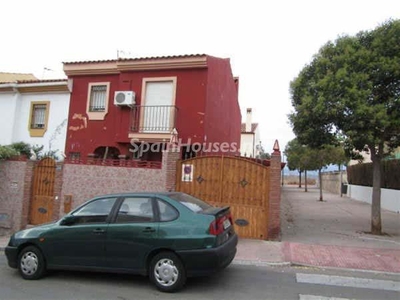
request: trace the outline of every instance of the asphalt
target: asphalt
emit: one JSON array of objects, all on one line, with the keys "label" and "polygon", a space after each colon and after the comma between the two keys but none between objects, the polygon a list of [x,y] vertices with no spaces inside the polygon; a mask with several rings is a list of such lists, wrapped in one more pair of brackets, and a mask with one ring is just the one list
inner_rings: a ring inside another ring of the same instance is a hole
[{"label": "asphalt", "polygon": [[[369,234],[370,226],[371,205],[324,191],[324,202],[318,201],[320,191],[315,187],[309,187],[307,192],[297,187],[285,185],[282,189],[281,218],[282,233],[280,242],[245,239],[239,238],[238,251],[233,264],[264,265],[281,266],[296,265],[323,268],[343,269],[390,273],[400,273],[400,214],[384,210],[381,211],[384,235],[378,236]],[[0,240],[0,250],[4,250],[8,242],[9,236],[2,236]]]}]

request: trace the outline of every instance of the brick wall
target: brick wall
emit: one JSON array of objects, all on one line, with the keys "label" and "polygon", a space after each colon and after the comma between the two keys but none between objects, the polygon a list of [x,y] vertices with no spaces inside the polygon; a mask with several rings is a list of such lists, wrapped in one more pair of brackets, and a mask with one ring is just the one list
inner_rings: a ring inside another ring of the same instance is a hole
[{"label": "brick wall", "polygon": [[176,185],[176,174],[177,162],[180,158],[180,153],[174,148],[172,148],[170,152],[166,151],[163,154],[163,168],[165,172],[165,187],[167,191],[175,191]]},{"label": "brick wall", "polygon": [[24,181],[24,188],[22,202],[22,209],[21,213],[20,218],[19,228],[15,228],[17,230],[25,228],[28,223],[30,204],[30,202],[32,194],[33,178],[34,168],[37,162],[33,161],[27,161],[26,164],[25,168]]},{"label": "brick wall", "polygon": [[53,213],[52,220],[55,221],[59,219],[60,218],[60,214],[62,203],[62,198],[61,198],[63,182],[63,178],[64,164],[59,162],[56,165],[56,169],[54,186],[54,190],[55,200],[53,206]]},{"label": "brick wall", "polygon": [[163,152],[162,169],[132,168],[104,166],[65,164],[63,165],[62,188],[59,197],[59,212],[58,216],[64,215],[64,204],[68,197],[72,196],[71,208],[74,208],[95,196],[113,193],[130,192],[141,192],[139,191],[150,192],[168,191],[174,189],[175,181],[175,174],[176,162],[179,157],[179,152]]},{"label": "brick wall", "polygon": [[29,209],[27,206],[26,201],[29,197],[25,197],[30,194],[31,180],[27,180],[30,171],[31,172],[32,164],[25,161],[0,161],[0,235],[6,234],[10,234],[10,233],[20,229],[27,222],[23,218],[27,219],[27,213]]},{"label": "brick wall", "polygon": [[269,205],[268,228],[268,240],[279,240],[281,232],[280,227],[280,213],[281,191],[281,155],[277,141],[276,142],[274,147],[274,151],[271,155],[270,172],[270,184]]}]

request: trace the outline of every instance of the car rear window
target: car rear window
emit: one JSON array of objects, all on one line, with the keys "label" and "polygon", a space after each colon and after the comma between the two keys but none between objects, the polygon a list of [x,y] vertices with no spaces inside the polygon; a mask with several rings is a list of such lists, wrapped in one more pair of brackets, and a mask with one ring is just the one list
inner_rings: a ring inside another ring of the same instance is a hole
[{"label": "car rear window", "polygon": [[201,200],[197,198],[187,194],[181,193],[177,193],[175,194],[170,194],[169,196],[170,198],[179,202],[194,212],[202,212],[212,207],[212,206]]}]

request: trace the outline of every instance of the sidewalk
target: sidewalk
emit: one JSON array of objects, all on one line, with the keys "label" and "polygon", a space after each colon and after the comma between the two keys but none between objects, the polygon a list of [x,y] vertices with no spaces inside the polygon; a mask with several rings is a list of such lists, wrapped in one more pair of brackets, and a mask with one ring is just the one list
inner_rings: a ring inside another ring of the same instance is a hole
[{"label": "sidewalk", "polygon": [[[324,192],[324,202],[317,201],[319,196],[317,188],[309,188],[309,192],[305,193],[303,189],[295,187],[284,187],[282,191],[281,215],[282,235],[282,242],[276,242],[246,239],[239,239],[238,250],[234,263],[242,264],[284,266],[288,265],[299,265],[332,268],[338,268],[400,273],[400,215],[392,212],[382,210],[383,231],[388,235],[376,236],[364,233],[370,231],[370,205],[326,192]],[[8,242],[9,237],[0,237],[0,250],[4,249]]]},{"label": "sidewalk", "polygon": [[381,211],[382,217],[383,231],[387,235],[377,236],[366,233],[370,230],[371,205],[353,200],[347,197],[342,197],[324,191],[324,202],[319,202],[319,190],[314,187],[309,188],[307,193],[296,187],[285,186],[282,191],[281,214],[282,242],[275,242],[240,239],[238,250],[235,260],[240,263],[245,263],[277,265],[297,265],[364,270],[400,273],[400,215],[386,210]]},{"label": "sidewalk", "polygon": [[395,273],[400,273],[400,249],[388,249],[366,248],[325,245],[284,242],[274,242],[244,239],[240,239],[238,247],[238,251],[234,263],[242,264],[261,265],[279,266],[296,265],[319,267],[345,269],[362,270]]}]

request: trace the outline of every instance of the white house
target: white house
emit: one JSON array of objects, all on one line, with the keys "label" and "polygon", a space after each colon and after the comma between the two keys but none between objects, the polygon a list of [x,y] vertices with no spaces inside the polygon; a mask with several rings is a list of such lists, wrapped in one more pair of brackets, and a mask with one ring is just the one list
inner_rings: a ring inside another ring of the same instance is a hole
[{"label": "white house", "polygon": [[258,123],[252,123],[252,109],[247,107],[246,114],[246,122],[241,124],[241,145],[240,150],[241,156],[251,157],[256,158],[260,153],[260,137]]},{"label": "white house", "polygon": [[[44,145],[44,153],[50,150],[57,151],[56,155],[61,159],[65,146],[68,114],[70,97],[70,87],[67,80],[62,79],[58,80],[17,80],[9,82],[0,82],[0,125],[2,129],[0,136],[0,145],[7,145],[18,142],[24,142],[33,145]],[[0,78],[4,81],[4,76]]]}]

